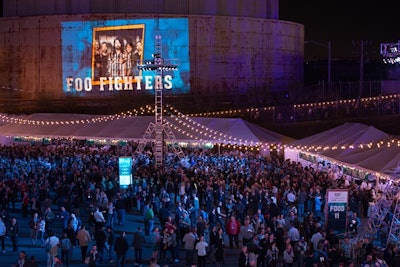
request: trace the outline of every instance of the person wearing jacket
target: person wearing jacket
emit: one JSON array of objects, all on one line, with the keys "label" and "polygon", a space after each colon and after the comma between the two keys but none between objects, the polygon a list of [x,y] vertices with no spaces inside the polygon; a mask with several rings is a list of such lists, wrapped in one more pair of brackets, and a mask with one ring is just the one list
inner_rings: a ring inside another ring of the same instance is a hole
[{"label": "person wearing jacket", "polygon": [[141,228],[142,227],[138,227],[137,230],[137,232],[135,232],[133,237],[132,246],[134,248],[135,256],[135,263],[141,265],[142,261],[142,259],[143,245],[145,241],[145,237],[144,233]]},{"label": "person wearing jacket", "polygon": [[114,247],[114,251],[116,252],[117,258],[116,266],[118,267],[119,266],[124,267],[125,262],[126,254],[129,248],[129,246],[126,238],[125,237],[126,233],[125,232],[121,232],[121,235],[116,239]]},{"label": "person wearing jacket", "polygon": [[89,243],[90,242],[92,241],[89,233],[86,229],[84,225],[82,225],[80,230],[78,232],[76,238],[78,240],[81,251],[81,256],[82,262],[84,262],[86,257],[87,252]]},{"label": "person wearing jacket", "polygon": [[237,249],[239,246],[239,242],[238,238],[240,231],[241,226],[239,220],[233,215],[232,215],[226,225],[226,231],[228,235],[229,239],[229,243],[231,250],[233,247],[233,243],[234,241]]},{"label": "person wearing jacket", "polygon": [[2,247],[2,252],[5,253],[5,238],[7,230],[5,223],[4,223],[2,218],[0,215],[0,239]]},{"label": "person wearing jacket", "polygon": [[17,222],[16,217],[12,218],[11,223],[9,227],[9,231],[10,238],[12,242],[13,252],[17,252],[18,250],[18,237],[20,229],[19,225]]}]

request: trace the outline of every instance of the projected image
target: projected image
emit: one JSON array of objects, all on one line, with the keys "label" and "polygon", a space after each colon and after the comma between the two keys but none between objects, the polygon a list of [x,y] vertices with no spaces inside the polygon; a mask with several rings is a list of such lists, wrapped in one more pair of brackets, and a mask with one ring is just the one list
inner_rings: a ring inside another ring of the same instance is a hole
[{"label": "projected image", "polygon": [[138,76],[140,73],[137,67],[143,61],[143,48],[144,26],[143,24],[141,25],[130,25],[122,27],[107,27],[95,28],[93,32],[93,41],[92,64],[93,84],[99,84],[100,77],[117,77]]},{"label": "projected image", "polygon": [[[152,84],[156,81],[161,81],[170,94],[182,94],[190,92],[189,32],[188,34],[188,20],[184,18],[157,19],[135,19],[65,22],[61,23],[63,93],[84,97],[91,96],[113,95],[116,91],[128,93],[133,90],[151,92],[153,88]],[[149,59],[156,53],[155,38],[159,34],[162,38],[161,47],[157,41],[157,50],[161,50],[161,56],[165,62],[171,62],[179,67],[176,69],[163,70],[161,79],[157,79],[160,74],[150,70],[139,70],[138,65]]]}]

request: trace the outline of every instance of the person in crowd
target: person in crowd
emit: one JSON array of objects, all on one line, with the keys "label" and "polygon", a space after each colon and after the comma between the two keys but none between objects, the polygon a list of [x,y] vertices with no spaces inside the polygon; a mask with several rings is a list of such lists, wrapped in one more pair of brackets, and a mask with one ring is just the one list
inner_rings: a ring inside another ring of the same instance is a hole
[{"label": "person in crowd", "polygon": [[245,224],[241,226],[240,233],[242,237],[242,242],[245,246],[246,245],[252,240],[255,233],[255,230],[252,224],[250,224],[250,218],[248,217],[246,217],[244,223]]},{"label": "person in crowd", "polygon": [[119,267],[119,266],[124,267],[125,265],[125,261],[127,252],[129,248],[128,242],[125,236],[126,236],[126,234],[123,230],[118,238],[117,236],[114,247],[114,249],[117,258],[116,262],[116,266]]},{"label": "person in crowd", "polygon": [[117,193],[117,199],[115,205],[115,209],[117,213],[117,221],[116,219],[117,225],[123,226],[125,222],[126,206],[125,198],[120,194],[122,193]]},{"label": "person in crowd", "polygon": [[63,233],[66,233],[68,238],[70,239],[72,245],[75,246],[76,246],[76,237],[77,233],[75,232],[71,223],[70,223],[64,231],[63,229]]},{"label": "person in crowd", "polygon": [[240,222],[236,218],[234,215],[231,215],[230,219],[227,224],[226,226],[226,230],[229,238],[229,245],[232,250],[233,246],[234,241],[237,249],[239,246],[239,242],[238,238],[241,228]]},{"label": "person in crowd", "polygon": [[96,206],[96,209],[93,215],[94,216],[95,224],[95,229],[99,229],[99,228],[104,226],[106,222],[105,218],[103,214],[100,210],[98,206]]},{"label": "person in crowd", "polygon": [[38,230],[39,222],[39,218],[37,213],[34,213],[32,217],[29,221],[30,235],[31,240],[33,248],[37,246]]},{"label": "person in crowd", "polygon": [[45,218],[41,217],[39,219],[38,227],[37,242],[38,246],[40,242],[40,246],[44,246],[45,242],[44,238],[46,226]]},{"label": "person in crowd", "polygon": [[238,263],[238,267],[249,267],[249,254],[247,245],[243,245],[241,251],[239,255]]},{"label": "person in crowd", "polygon": [[79,229],[82,223],[80,218],[78,217],[77,216],[75,213],[71,213],[70,218],[69,225],[71,225],[73,230],[76,234]]},{"label": "person in crowd", "polygon": [[207,257],[208,255],[208,261],[215,263],[216,259],[215,261],[216,254],[215,256],[216,249],[218,245],[218,238],[219,234],[218,233],[217,228],[214,224],[214,227],[213,225],[209,234],[209,251]]},{"label": "person in crowd", "polygon": [[[81,252],[81,259],[84,264],[86,258],[89,244],[92,240],[90,235],[89,232],[88,230],[87,232],[85,225],[82,225],[80,230],[78,231],[77,235],[76,239],[77,238],[80,248]],[[97,246],[96,248],[96,253],[97,251]]]},{"label": "person in crowd", "polygon": [[185,256],[185,264],[186,266],[190,266],[193,265],[193,261],[194,255],[193,253],[195,248],[195,243],[197,238],[197,234],[194,227],[188,232],[186,233],[183,239],[184,244]]},{"label": "person in crowd", "polygon": [[158,216],[162,230],[166,227],[166,223],[170,221],[171,216],[170,211],[166,206],[165,204],[162,204],[158,214]]},{"label": "person in crowd", "polygon": [[146,224],[148,225],[148,233],[152,232],[154,228],[154,221],[155,215],[153,209],[153,205],[151,203],[146,206],[145,211],[144,217],[145,223]]},{"label": "person in crowd", "polygon": [[170,237],[170,231],[169,233],[168,229],[164,229],[162,234],[161,237],[160,253],[159,256],[160,261],[161,261],[165,262],[166,258],[166,253],[169,249],[169,245],[170,245],[169,241]]},{"label": "person in crowd", "polygon": [[170,251],[171,255],[171,261],[174,261],[174,263],[179,263],[178,254],[177,235],[175,229],[167,229],[168,231],[168,250]]},{"label": "person in crowd", "polygon": [[256,246],[252,245],[248,251],[249,251],[248,256],[249,266],[252,267],[256,267],[257,265],[257,260],[259,255],[257,254],[256,250]]},{"label": "person in crowd", "polygon": [[45,243],[45,247],[47,251],[47,267],[52,267],[54,263],[54,256],[58,255],[58,250],[60,241],[58,237],[56,236],[52,230],[48,232],[49,237],[46,239]]},{"label": "person in crowd", "polygon": [[195,246],[195,250],[197,251],[198,265],[198,267],[205,267],[206,263],[206,250],[208,246],[208,243],[204,241],[204,236],[200,236],[200,238],[198,242],[197,242]]},{"label": "person in crowd", "polygon": [[[382,184],[377,184],[375,189],[364,181],[362,186],[353,182],[352,178],[331,166],[317,162],[304,167],[300,163],[281,159],[275,156],[268,159],[250,151],[243,153],[235,150],[225,151],[218,154],[204,150],[186,150],[185,160],[179,161],[171,155],[167,155],[167,162],[173,163],[174,167],[164,167],[158,170],[152,166],[151,153],[143,153],[134,157],[136,164],[132,174],[135,180],[129,192],[118,187],[117,158],[122,155],[130,155],[135,147],[130,142],[124,147],[109,146],[94,144],[88,145],[73,141],[58,140],[38,147],[32,147],[28,145],[0,147],[0,158],[6,163],[0,169],[0,173],[5,179],[0,182],[2,215],[13,202],[17,201],[15,192],[37,192],[37,199],[42,203],[40,208],[46,221],[45,227],[51,226],[51,221],[47,216],[51,210],[50,193],[55,193],[62,201],[56,203],[70,211],[77,206],[76,201],[86,202],[95,208],[98,203],[98,196],[105,194],[110,203],[115,202],[115,212],[125,205],[126,198],[140,194],[143,198],[141,204],[150,203],[154,200],[147,196],[161,195],[165,187],[170,198],[168,211],[176,209],[175,219],[164,223],[162,227],[169,230],[176,229],[176,234],[181,235],[183,217],[188,217],[188,226],[197,226],[196,236],[203,235],[203,226],[199,216],[193,218],[194,194],[198,199],[200,207],[204,207],[205,212],[197,215],[209,214],[209,232],[206,236],[207,227],[204,228],[204,237],[209,240],[209,248],[210,262],[215,261],[219,254],[220,237],[217,228],[212,227],[222,224],[212,217],[220,212],[212,208],[215,203],[219,206],[222,214],[225,209],[238,217],[244,224],[249,215],[249,223],[254,229],[245,241],[258,247],[267,246],[266,261],[273,266],[272,246],[277,247],[281,258],[286,248],[286,241],[295,239],[286,231],[291,222],[308,243],[312,251],[316,250],[326,253],[334,247],[336,241],[322,228],[324,223],[322,210],[318,212],[317,196],[322,202],[328,188],[348,189],[352,212],[363,215],[367,211],[357,205],[365,199],[376,201],[382,194]],[[47,167],[37,169],[37,174],[31,175],[29,185],[18,175],[14,175],[11,158],[20,163],[19,169],[26,169],[34,165]],[[302,191],[307,193],[304,212],[309,212],[299,228],[296,220],[303,219],[287,209],[286,202],[292,201],[291,206],[296,206],[298,215],[301,211]],[[354,256],[348,255],[344,246],[340,244],[340,251],[350,259]],[[84,237],[79,243],[82,248],[91,238]],[[10,221],[7,216],[1,220],[10,226]],[[318,249],[318,243],[326,236],[322,247]],[[123,222],[121,216],[117,216],[116,224]],[[374,243],[368,246],[368,251],[374,251]],[[233,208],[229,205],[229,198],[235,204]],[[178,239],[178,243],[182,240],[186,231]],[[269,237],[268,243],[264,239],[267,233]],[[261,252],[255,252],[260,258]],[[225,223],[220,228],[228,227]],[[296,254],[296,246],[292,246]],[[165,186],[166,180],[170,187]],[[306,252],[305,263],[308,259]],[[288,213],[292,216],[283,216]]]},{"label": "person in crowd", "polygon": [[26,252],[22,250],[22,251],[19,252],[18,258],[16,264],[13,266],[18,267],[24,267],[28,266],[29,262],[28,256],[27,256]]},{"label": "person in crowd", "polygon": [[215,249],[215,265],[216,267],[220,267],[224,266],[225,258],[225,253],[223,244],[219,243],[218,244]]},{"label": "person in crowd", "polygon": [[70,262],[70,256],[72,251],[72,245],[71,241],[68,237],[67,233],[63,233],[63,234],[60,240],[61,254],[61,260],[65,265],[65,267],[68,267]]},{"label": "person in crowd", "polygon": [[52,225],[55,219],[55,215],[51,209],[51,207],[47,207],[45,211],[45,216],[44,214],[45,222],[45,232],[47,232],[47,233],[52,229]]},{"label": "person in crowd", "polygon": [[[306,242],[304,237],[302,236],[299,241],[295,244],[295,249],[294,247],[296,261],[298,266],[303,266],[304,264],[304,260],[306,256],[307,250],[309,249],[308,246],[307,242]],[[340,255],[338,258],[340,259]]]},{"label": "person in crowd", "polygon": [[161,242],[162,238],[160,232],[159,233],[159,228],[156,226],[153,230],[153,231],[150,236],[151,243],[152,249],[152,258],[153,258],[157,259],[160,250]]},{"label": "person in crowd", "polygon": [[113,227],[112,226],[114,225],[115,215],[116,214],[115,209],[114,203],[111,201],[109,201],[107,205],[107,210],[106,208],[107,214],[107,226]]},{"label": "person in crowd", "polygon": [[115,239],[115,235],[113,230],[111,226],[107,226],[106,237],[107,238],[105,244],[105,249],[108,254],[108,259],[109,263],[113,263],[114,261],[114,251]]},{"label": "person in crowd", "polygon": [[300,233],[297,227],[296,227],[294,222],[290,222],[290,224],[289,229],[287,233],[287,237],[290,238],[291,246],[292,244],[292,250],[294,246],[295,248],[296,243],[300,240]]},{"label": "person in crowd", "polygon": [[0,237],[2,252],[3,253],[7,252],[5,250],[5,239],[7,231],[7,228],[4,222],[3,223],[3,219],[0,215]]},{"label": "person in crowd", "polygon": [[[52,267],[64,267],[63,261],[62,261],[58,255],[55,255],[53,259],[53,263]],[[66,266],[68,266],[67,264]]]},{"label": "person in crowd", "polygon": [[12,248],[13,252],[17,252],[18,250],[18,238],[20,231],[20,227],[15,217],[14,216],[11,220],[11,224],[9,226],[8,231],[12,244]]},{"label": "person in crowd", "polygon": [[157,259],[153,258],[151,258],[150,261],[149,267],[159,267],[161,266],[157,263]]},{"label": "person in crowd", "polygon": [[141,227],[138,227],[136,232],[134,234],[132,242],[132,246],[134,250],[134,254],[135,264],[137,264],[141,265],[142,263],[143,248],[145,241],[145,236],[143,232]]},{"label": "person in crowd", "polygon": [[291,243],[289,243],[286,245],[286,249],[283,252],[283,262],[285,267],[290,267],[294,266],[295,255]]},{"label": "person in crowd", "polygon": [[64,206],[61,206],[60,208],[61,212],[59,216],[60,222],[61,220],[61,225],[63,230],[67,229],[69,223],[70,215],[69,213]]},{"label": "person in crowd", "polygon": [[197,232],[197,236],[204,236],[205,226],[206,226],[206,222],[201,214],[199,217],[198,215],[197,225],[196,223]]},{"label": "person in crowd", "polygon": [[97,265],[99,254],[99,252],[97,250],[97,246],[95,245],[93,245],[88,253],[85,257],[85,264],[86,264],[90,267],[96,267]]},{"label": "person in crowd", "polygon": [[316,230],[316,232],[311,236],[311,240],[310,240],[312,244],[313,249],[315,252],[318,248],[318,246],[321,240],[323,240],[323,235],[321,233],[321,229],[319,226]]},{"label": "person in crowd", "polygon": [[38,261],[37,261],[35,256],[31,256],[28,263],[27,267],[39,267],[39,265]]},{"label": "person in crowd", "polygon": [[277,266],[279,258],[279,249],[275,241],[272,241],[267,251],[267,258],[268,266],[275,267]]},{"label": "person in crowd", "polygon": [[105,231],[104,226],[98,226],[100,227],[96,229],[94,234],[94,238],[95,240],[98,253],[98,260],[99,264],[102,264],[103,262],[103,257],[105,248],[106,240],[107,242],[107,237]]},{"label": "person in crowd", "polygon": [[30,201],[28,192],[23,192],[23,195],[21,203],[22,215],[24,217],[28,217],[28,211],[29,203]]}]

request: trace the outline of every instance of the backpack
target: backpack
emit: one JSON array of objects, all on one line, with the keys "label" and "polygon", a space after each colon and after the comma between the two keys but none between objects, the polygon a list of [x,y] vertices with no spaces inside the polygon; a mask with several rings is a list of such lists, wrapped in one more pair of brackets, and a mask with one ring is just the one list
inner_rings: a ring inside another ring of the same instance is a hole
[{"label": "backpack", "polygon": [[61,240],[61,247],[63,251],[69,251],[71,247],[71,243],[69,239],[67,238],[65,238]]}]

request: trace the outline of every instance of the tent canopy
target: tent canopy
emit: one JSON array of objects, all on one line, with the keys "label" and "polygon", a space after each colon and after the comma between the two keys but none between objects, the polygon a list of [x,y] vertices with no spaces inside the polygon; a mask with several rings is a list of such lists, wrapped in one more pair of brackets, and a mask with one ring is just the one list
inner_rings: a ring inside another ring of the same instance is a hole
[{"label": "tent canopy", "polygon": [[[59,114],[38,113],[27,116],[19,116],[18,121],[14,115],[12,121],[3,115],[3,125],[0,126],[0,135],[12,137],[21,136],[25,136],[44,138],[64,138],[87,139],[108,139],[134,141],[142,140],[149,125],[155,122],[154,116],[129,116],[115,115],[109,116],[78,114]],[[291,138],[268,130],[239,118],[213,118],[191,117],[170,117],[164,116],[164,124],[168,124],[177,142],[200,142],[227,143],[241,145],[255,145],[263,143],[278,144],[285,144],[294,140]],[[151,141],[154,140],[155,136],[154,134]]]},{"label": "tent canopy", "polygon": [[346,123],[332,129],[290,143],[286,145],[292,149],[297,149],[301,151],[307,151],[350,165],[355,166],[375,172],[389,175],[393,177],[400,178],[399,166],[400,162],[400,148],[397,144],[387,145],[392,138],[392,136],[371,126],[359,123]]}]

